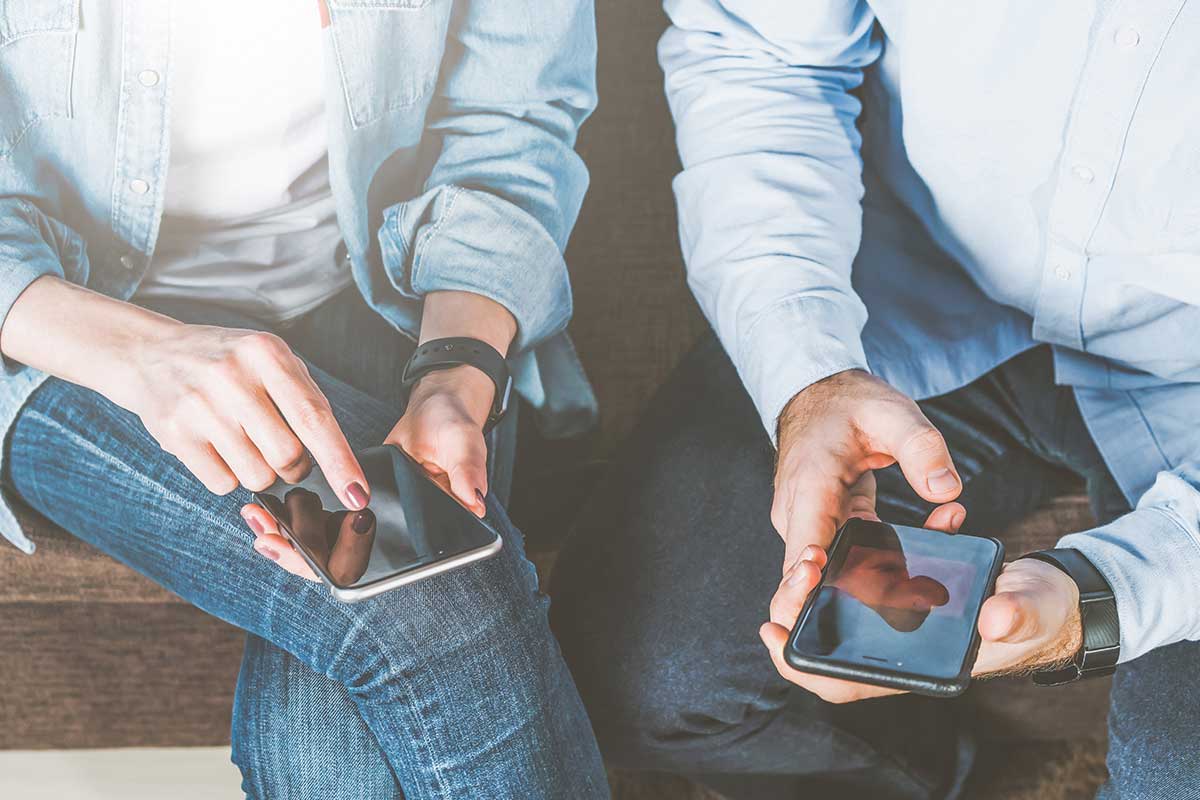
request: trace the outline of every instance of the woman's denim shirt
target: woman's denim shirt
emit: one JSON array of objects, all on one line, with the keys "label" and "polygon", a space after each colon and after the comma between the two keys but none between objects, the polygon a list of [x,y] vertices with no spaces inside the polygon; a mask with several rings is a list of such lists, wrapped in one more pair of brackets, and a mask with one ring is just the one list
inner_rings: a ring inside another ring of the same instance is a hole
[{"label": "woman's denim shirt", "polygon": [[[468,290],[497,300],[513,312],[518,324],[515,365],[516,389],[535,409],[549,435],[565,435],[589,426],[595,417],[594,399],[563,330],[573,310],[563,251],[586,189],[588,173],[573,147],[578,127],[595,106],[595,31],[590,0],[328,0],[324,51],[330,175],[348,268],[368,303],[400,330],[416,336],[424,293],[437,290]],[[134,293],[154,252],[168,176],[171,97],[170,3],[96,0],[8,0],[0,5],[0,325],[23,290],[40,275],[55,275],[125,300]],[[46,375],[7,360],[0,381],[0,429],[6,434],[23,403]],[[0,503],[0,533],[27,552],[33,550],[5,501]],[[312,13],[303,2],[295,13]]]}]

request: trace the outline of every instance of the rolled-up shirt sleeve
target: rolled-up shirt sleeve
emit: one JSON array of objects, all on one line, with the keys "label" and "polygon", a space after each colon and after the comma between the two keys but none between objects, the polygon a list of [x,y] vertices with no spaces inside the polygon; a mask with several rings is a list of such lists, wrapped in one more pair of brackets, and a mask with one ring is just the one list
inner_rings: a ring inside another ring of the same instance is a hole
[{"label": "rolled-up shirt sleeve", "polygon": [[867,311],[851,286],[851,267],[862,237],[862,165],[856,120],[861,106],[851,92],[862,82],[862,70],[878,57],[880,46],[873,16],[865,2],[834,0],[789,5],[748,0],[667,0],[665,6],[672,24],[658,45],[683,168],[675,183],[681,239],[688,280],[700,306],[734,362],[769,434],[774,435],[777,418],[791,396],[819,379],[850,368],[867,369],[861,338]]},{"label": "rolled-up shirt sleeve", "polygon": [[[0,331],[7,321],[10,310],[27,287],[37,279],[46,275],[65,277],[79,283],[86,283],[87,275],[86,249],[81,238],[66,225],[50,217],[29,201],[18,197],[0,197]],[[21,370],[24,366],[5,358],[0,358],[4,374],[11,374]]]},{"label": "rolled-up shirt sleeve", "polygon": [[1121,639],[1121,662],[1129,661],[1153,649],[1184,640],[1200,641],[1200,459],[1159,474],[1152,487],[1141,496],[1134,510],[1111,523],[1089,531],[1069,535],[1060,540],[1059,546],[1078,549],[1090,559],[1111,585],[1117,602]]},{"label": "rolled-up shirt sleeve", "polygon": [[439,151],[421,196],[387,209],[379,235],[382,256],[393,285],[404,295],[415,300],[434,290],[470,291],[498,301],[514,315],[519,326],[513,352],[530,349],[565,328],[573,307],[563,252],[587,188],[588,172],[574,149],[577,130],[595,106],[595,32],[591,0],[561,0],[548,4],[525,0],[474,0],[459,4],[451,26],[438,97],[431,108],[426,129]]}]

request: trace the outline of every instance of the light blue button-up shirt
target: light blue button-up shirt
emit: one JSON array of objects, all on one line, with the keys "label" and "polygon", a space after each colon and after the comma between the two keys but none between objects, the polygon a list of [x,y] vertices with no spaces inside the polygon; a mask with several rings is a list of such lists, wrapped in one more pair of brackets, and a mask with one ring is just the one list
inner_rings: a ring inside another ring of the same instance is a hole
[{"label": "light blue button-up shirt", "polygon": [[[498,300],[517,317],[515,385],[552,433],[567,433],[591,423],[595,402],[563,331],[572,311],[563,251],[587,185],[587,172],[573,149],[577,129],[594,107],[595,32],[591,0],[330,0],[325,59],[330,178],[346,253],[345,265],[370,304],[402,332],[417,334],[423,295],[434,290],[467,290]],[[0,325],[23,289],[42,275],[58,275],[122,300],[133,295],[154,252],[168,176],[171,97],[170,3],[158,1],[81,0],[24,0],[0,3]],[[7,431],[24,401],[46,376],[7,362],[0,380],[0,436]],[[33,550],[6,503],[0,502],[0,532],[25,551]],[[315,0],[296,5],[318,25]]]},{"label": "light blue button-up shirt", "polygon": [[1167,643],[1200,639],[1200,113],[1194,90],[1200,71],[1200,3],[1169,0],[1064,3],[871,0],[813,0],[797,3],[751,0],[666,0],[672,24],[659,47],[684,168],[676,181],[682,244],[691,287],[739,370],[769,432],[794,393],[839,370],[867,368],[918,399],[954,390],[1039,341],[1054,345],[1057,381],[1073,387],[1087,426],[1135,511],[1102,528],[1066,536],[1060,544],[1084,551],[1117,592],[1124,661]]}]

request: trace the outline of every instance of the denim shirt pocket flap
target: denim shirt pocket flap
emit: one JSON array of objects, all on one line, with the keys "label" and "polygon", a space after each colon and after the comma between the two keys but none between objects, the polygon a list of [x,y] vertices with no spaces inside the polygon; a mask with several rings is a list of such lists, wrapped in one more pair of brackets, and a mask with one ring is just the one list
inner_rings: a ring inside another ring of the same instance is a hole
[{"label": "denim shirt pocket flap", "polygon": [[3,0],[0,4],[0,48],[27,36],[44,33],[74,33],[79,28],[79,0]]},{"label": "denim shirt pocket flap", "polygon": [[71,95],[76,36],[79,26],[79,0],[0,0],[0,159],[7,158],[34,125],[44,119],[72,117]]},{"label": "denim shirt pocket flap", "polygon": [[431,94],[436,85],[450,23],[452,4],[451,0],[329,0],[333,49],[352,126],[357,129],[393,112],[417,105]]}]

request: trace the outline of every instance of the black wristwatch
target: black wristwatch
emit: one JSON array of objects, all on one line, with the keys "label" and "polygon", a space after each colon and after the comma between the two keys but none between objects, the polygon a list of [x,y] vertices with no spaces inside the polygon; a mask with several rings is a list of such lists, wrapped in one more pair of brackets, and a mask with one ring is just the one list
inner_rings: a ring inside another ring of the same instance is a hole
[{"label": "black wristwatch", "polygon": [[1089,559],[1076,549],[1060,548],[1033,552],[1021,557],[1035,559],[1055,566],[1073,579],[1079,588],[1081,625],[1083,643],[1070,664],[1058,669],[1040,670],[1031,676],[1036,685],[1051,686],[1072,682],[1080,679],[1110,675],[1114,672],[1120,655],[1120,630],[1116,601],[1110,585]]},{"label": "black wristwatch", "polygon": [[477,368],[490,378],[495,387],[493,403],[483,429],[485,435],[498,423],[507,410],[512,385],[512,381],[506,360],[495,348],[483,341],[466,337],[453,337],[432,340],[418,346],[409,359],[402,374],[402,385],[407,394],[420,378],[433,371],[467,365]]}]

